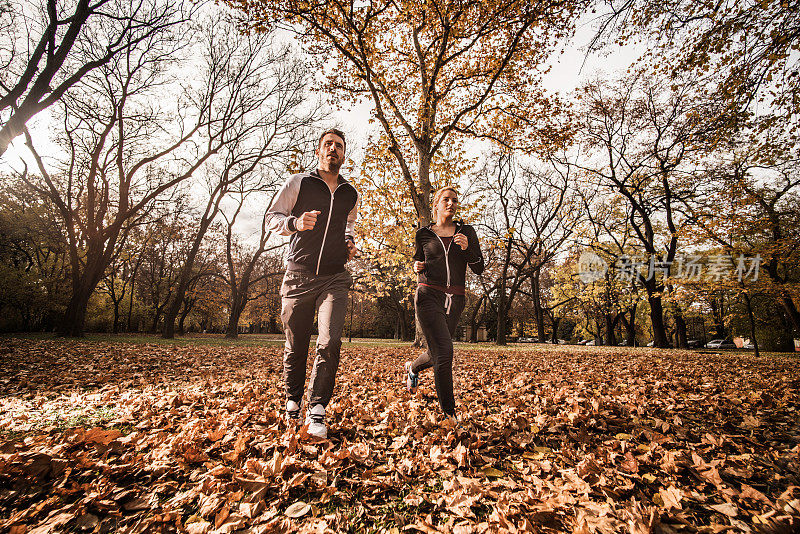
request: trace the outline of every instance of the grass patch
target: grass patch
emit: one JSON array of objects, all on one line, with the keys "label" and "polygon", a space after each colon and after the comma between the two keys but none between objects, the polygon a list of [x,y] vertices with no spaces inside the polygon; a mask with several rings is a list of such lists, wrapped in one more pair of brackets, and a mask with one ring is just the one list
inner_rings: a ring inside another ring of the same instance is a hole
[{"label": "grass patch", "polygon": [[[152,344],[168,346],[228,346],[232,347],[243,346],[283,346],[285,339],[283,334],[240,334],[237,339],[230,339],[221,334],[190,334],[169,339],[164,339],[158,334],[148,334],[144,333],[128,334],[88,333],[80,338],[62,338],[52,333],[38,333],[29,333],[0,334],[0,339],[8,339],[13,338],[35,340],[61,340],[68,341],[72,339],[83,342],[96,343],[115,343]],[[409,346],[411,342],[389,339],[353,338],[352,343],[346,335],[343,339],[343,347],[370,347]],[[312,336],[312,347],[316,337]]]},{"label": "grass patch", "polygon": [[[106,343],[152,344],[170,346],[276,347],[284,345],[284,334],[240,334],[237,339],[230,339],[221,334],[208,334],[194,333],[165,340],[159,334],[135,333],[128,334],[88,333],[82,338],[61,338],[52,333],[25,333],[0,334],[0,340],[14,338],[34,340],[65,340],[73,339],[85,342]],[[599,352],[612,353],[616,352],[625,353],[645,351],[670,352],[677,349],[655,349],[651,347],[624,347],[565,345],[556,345],[544,343],[511,343],[501,347],[491,342],[473,343],[458,341],[453,346],[458,350],[475,350],[495,352],[578,352],[595,353]],[[342,338],[342,348],[387,347],[411,347],[411,341],[375,338],[351,338],[345,334]],[[753,350],[737,349],[714,350],[703,348],[685,350],[689,352],[711,355],[729,354],[734,355],[753,355]],[[791,353],[761,352],[759,357],[800,357],[800,353]],[[312,336],[312,348],[317,336]]]},{"label": "grass patch", "polygon": [[71,428],[80,427],[88,428],[97,427],[114,428],[126,435],[133,431],[134,427],[130,423],[120,424],[111,424],[119,415],[111,404],[88,409],[77,407],[71,409],[65,406],[57,407],[50,406],[39,409],[28,407],[23,411],[25,422],[15,429],[6,429],[0,430],[0,438],[13,440],[22,438],[45,431],[63,431]]}]

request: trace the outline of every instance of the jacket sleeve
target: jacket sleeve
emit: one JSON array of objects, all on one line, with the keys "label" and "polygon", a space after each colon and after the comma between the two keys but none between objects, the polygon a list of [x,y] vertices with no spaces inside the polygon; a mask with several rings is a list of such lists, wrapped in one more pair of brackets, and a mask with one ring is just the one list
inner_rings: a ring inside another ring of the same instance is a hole
[{"label": "jacket sleeve", "polygon": [[463,231],[468,240],[468,246],[465,252],[467,262],[471,270],[476,274],[480,275],[484,270],[485,266],[479,241],[476,232],[472,226],[466,225]]},{"label": "jacket sleeve", "polygon": [[415,249],[413,257],[413,260],[423,262],[425,261],[425,256],[421,236],[421,232],[417,231],[415,234]]},{"label": "jacket sleeve", "polygon": [[266,221],[268,229],[281,235],[288,236],[297,232],[296,223],[296,217],[291,214],[297,199],[303,175],[297,174],[289,178],[283,185],[276,195],[266,214]]},{"label": "jacket sleeve", "polygon": [[348,215],[346,223],[345,232],[345,239],[355,243],[355,225],[357,218],[358,209],[360,204],[360,194],[357,193],[356,201],[354,206]]}]

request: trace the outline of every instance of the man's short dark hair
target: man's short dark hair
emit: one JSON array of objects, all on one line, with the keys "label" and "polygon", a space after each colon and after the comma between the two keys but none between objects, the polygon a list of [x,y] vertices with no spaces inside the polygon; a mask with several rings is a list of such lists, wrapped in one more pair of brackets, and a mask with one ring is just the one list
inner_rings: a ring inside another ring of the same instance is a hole
[{"label": "man's short dark hair", "polygon": [[318,150],[321,145],[323,138],[328,134],[333,134],[339,136],[342,140],[346,150],[346,140],[344,132],[336,128],[332,128],[323,132],[320,136],[318,142]]}]

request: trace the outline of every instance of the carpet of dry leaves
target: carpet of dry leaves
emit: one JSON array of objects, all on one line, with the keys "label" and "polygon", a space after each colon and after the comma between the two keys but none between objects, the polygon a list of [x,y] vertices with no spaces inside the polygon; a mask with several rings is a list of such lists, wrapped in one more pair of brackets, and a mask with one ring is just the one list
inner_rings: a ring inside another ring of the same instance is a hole
[{"label": "carpet of dry leaves", "polygon": [[317,441],[283,423],[280,347],[136,344],[0,339],[0,531],[13,533],[74,532],[579,532],[800,532],[800,371],[797,358],[671,351],[562,347],[529,349],[462,348],[456,353],[461,427],[452,429],[442,423],[430,375],[424,376],[417,396],[407,395],[399,378],[403,362],[417,354],[411,347],[382,346],[345,348],[334,400],[328,410],[329,440]]}]

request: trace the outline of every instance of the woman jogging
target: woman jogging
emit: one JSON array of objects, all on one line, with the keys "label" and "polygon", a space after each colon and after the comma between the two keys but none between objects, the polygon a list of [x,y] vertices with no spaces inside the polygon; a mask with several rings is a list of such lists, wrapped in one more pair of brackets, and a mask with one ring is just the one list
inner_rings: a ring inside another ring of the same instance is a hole
[{"label": "woman jogging", "polygon": [[433,366],[436,389],[441,408],[448,419],[455,420],[455,406],[452,371],[453,357],[453,346],[452,337],[465,304],[465,280],[467,264],[475,274],[481,274],[485,268],[477,236],[472,226],[454,220],[458,202],[457,192],[453,187],[447,186],[436,191],[433,201],[433,211],[434,223],[418,230],[415,236],[414,271],[418,274],[418,285],[415,297],[416,313],[429,349],[414,361],[405,363],[406,387],[410,393],[416,392],[420,372]]}]

